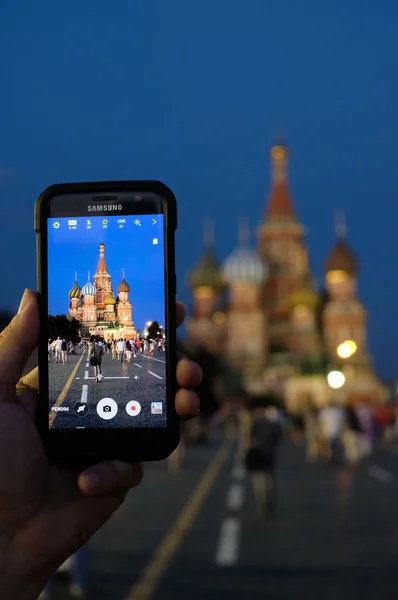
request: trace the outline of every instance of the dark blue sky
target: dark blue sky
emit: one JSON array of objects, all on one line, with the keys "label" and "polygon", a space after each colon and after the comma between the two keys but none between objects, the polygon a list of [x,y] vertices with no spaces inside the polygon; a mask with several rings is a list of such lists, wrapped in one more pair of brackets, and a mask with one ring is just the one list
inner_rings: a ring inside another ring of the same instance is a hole
[{"label": "dark blue sky", "polygon": [[[49,220],[48,232],[49,238],[48,264],[49,292],[49,314],[66,314],[69,307],[68,291],[73,287],[76,271],[80,288],[88,281],[88,270],[92,283],[99,259],[99,245],[102,241],[105,245],[105,261],[112,279],[112,285],[115,296],[124,270],[125,278],[130,287],[129,299],[133,306],[133,320],[137,329],[142,330],[148,320],[164,324],[164,262],[162,216],[156,215],[156,224],[152,224],[152,215],[139,215],[141,226],[134,224],[134,217],[106,217],[104,226],[102,217],[90,217],[90,229],[87,229],[86,218],[76,218],[76,229],[70,229],[68,225],[70,219],[65,218]],[[59,227],[54,229],[54,223],[59,223]],[[159,243],[153,244],[154,238]]]},{"label": "dark blue sky", "polygon": [[55,182],[91,179],[154,178],[162,180],[175,191],[179,205],[179,220],[177,265],[182,300],[190,299],[183,282],[183,274],[201,252],[202,217],[213,214],[216,227],[216,250],[223,259],[236,244],[237,218],[247,215],[254,230],[262,215],[269,182],[268,150],[276,133],[282,130],[291,152],[290,179],[298,214],[307,227],[312,266],[317,279],[321,280],[323,259],[333,243],[333,213],[336,208],[346,208],[349,241],[361,260],[359,294],[369,310],[371,351],[383,376],[395,374],[398,357],[396,238],[398,211],[397,141],[398,137],[398,3],[394,0],[337,0],[333,2],[281,0],[253,0],[243,3],[236,0],[203,0],[197,3],[178,0],[142,2],[97,0],[92,2],[43,0],[38,2],[3,0],[0,4],[0,70],[2,74],[0,168],[0,189],[3,217],[0,248],[4,257],[2,303],[15,309],[24,286],[35,286],[34,235],[32,229],[34,200],[44,187]]}]

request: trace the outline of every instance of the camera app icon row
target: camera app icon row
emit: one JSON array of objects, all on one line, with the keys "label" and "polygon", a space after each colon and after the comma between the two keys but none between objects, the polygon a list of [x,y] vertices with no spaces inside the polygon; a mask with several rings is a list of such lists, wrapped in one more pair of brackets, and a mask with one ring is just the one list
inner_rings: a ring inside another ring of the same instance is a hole
[{"label": "camera app icon row", "polygon": [[[118,412],[118,403],[113,399],[108,397],[100,400],[96,406],[96,410],[99,417],[105,420],[109,420],[114,418]],[[141,404],[136,401],[129,401],[126,406],[126,410],[127,414],[133,417],[138,416],[141,411]],[[88,411],[88,404],[84,402],[80,402],[75,405],[74,410],[78,416],[85,416]],[[162,402],[151,402],[151,414],[162,414],[163,410],[163,406]]]}]

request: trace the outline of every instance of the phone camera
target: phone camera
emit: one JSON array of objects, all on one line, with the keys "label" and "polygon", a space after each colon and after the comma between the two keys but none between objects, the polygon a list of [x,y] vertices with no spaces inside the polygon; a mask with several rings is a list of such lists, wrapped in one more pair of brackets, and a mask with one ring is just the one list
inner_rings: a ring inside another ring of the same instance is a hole
[{"label": "phone camera", "polygon": [[108,405],[104,405],[103,408],[103,412],[109,413],[110,411],[111,413],[111,407]]}]

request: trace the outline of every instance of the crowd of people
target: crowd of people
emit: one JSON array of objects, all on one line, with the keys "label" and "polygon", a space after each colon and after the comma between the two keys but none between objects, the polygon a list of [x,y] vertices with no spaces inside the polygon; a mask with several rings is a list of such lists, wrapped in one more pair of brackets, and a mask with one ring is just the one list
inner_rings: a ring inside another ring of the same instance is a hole
[{"label": "crowd of people", "polygon": [[294,419],[296,427],[302,428],[306,443],[307,459],[311,462],[320,460],[333,461],[344,461],[350,464],[356,463],[370,454],[376,444],[382,444],[392,440],[398,433],[398,413],[396,409],[385,404],[372,407],[368,404],[349,404],[344,406],[336,402],[332,402],[321,408],[314,407],[306,412],[302,418]]}]

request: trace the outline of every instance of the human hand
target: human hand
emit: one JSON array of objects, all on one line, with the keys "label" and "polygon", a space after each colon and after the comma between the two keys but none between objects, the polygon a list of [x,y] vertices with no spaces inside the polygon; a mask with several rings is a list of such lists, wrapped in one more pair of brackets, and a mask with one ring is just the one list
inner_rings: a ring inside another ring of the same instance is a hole
[{"label": "human hand", "polygon": [[[39,314],[36,292],[25,290],[18,314],[0,335],[0,584],[3,599],[35,600],[46,582],[60,565],[92,536],[121,505],[129,489],[137,485],[142,477],[142,465],[113,461],[104,462],[85,470],[60,468],[51,464],[44,453],[42,443],[34,422],[37,399],[38,375],[37,368],[21,378],[24,366],[37,344],[39,329]],[[176,409],[182,420],[194,417],[199,412],[199,399],[190,389],[200,384],[202,373],[197,364],[183,358],[177,365],[177,382],[181,386],[176,395]],[[177,326],[183,322],[185,314],[184,306],[177,302]]]}]

